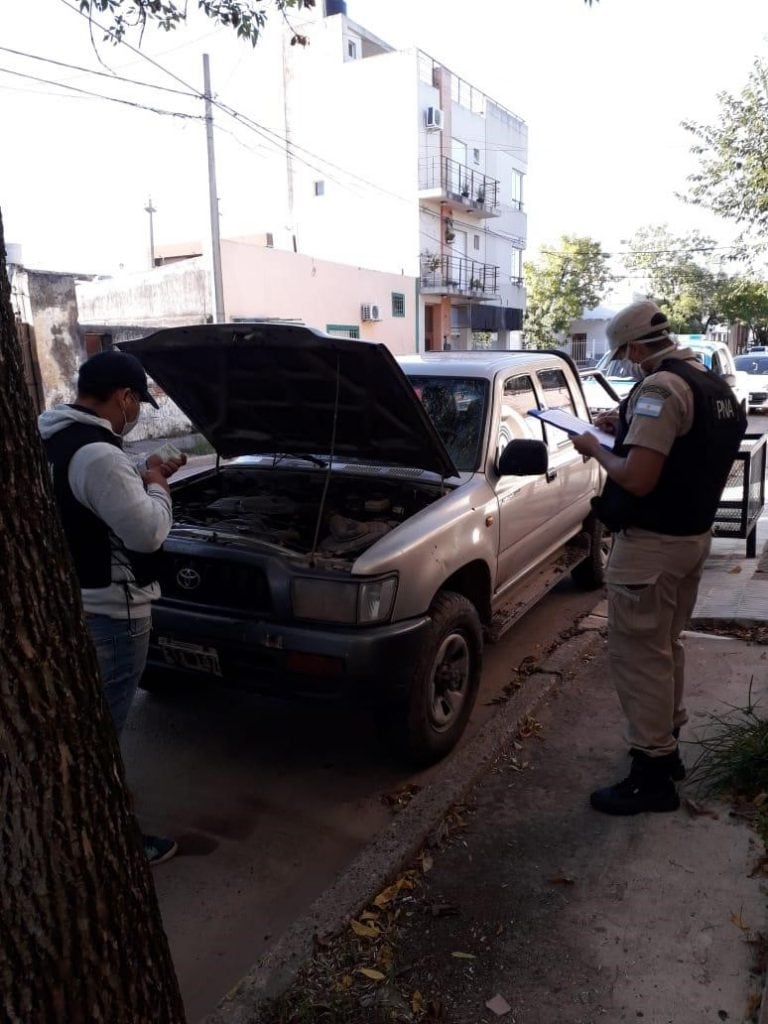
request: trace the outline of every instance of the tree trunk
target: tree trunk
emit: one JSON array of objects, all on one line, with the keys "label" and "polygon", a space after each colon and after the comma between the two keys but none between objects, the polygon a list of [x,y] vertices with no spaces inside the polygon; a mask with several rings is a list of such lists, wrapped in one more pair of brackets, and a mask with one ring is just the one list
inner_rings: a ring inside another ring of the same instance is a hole
[{"label": "tree trunk", "polygon": [[176,1024],[184,1020],[182,1004],[150,874],[131,809],[116,735],[101,695],[96,660],[84,626],[79,591],[49,491],[42,449],[24,381],[12,310],[0,218],[0,629],[0,1019],[10,1024]]}]

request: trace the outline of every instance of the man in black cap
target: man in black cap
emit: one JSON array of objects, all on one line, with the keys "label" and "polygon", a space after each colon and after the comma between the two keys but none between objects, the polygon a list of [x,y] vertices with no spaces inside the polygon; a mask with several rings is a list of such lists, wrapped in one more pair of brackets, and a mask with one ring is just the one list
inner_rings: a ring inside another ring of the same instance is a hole
[{"label": "man in black cap", "polygon": [[[146,663],[151,625],[151,603],[159,597],[158,558],[173,519],[168,479],[186,459],[165,462],[155,454],[140,468],[123,449],[123,438],[137,425],[143,401],[159,408],[149,391],[143,366],[133,355],[108,350],[91,357],[79,367],[77,402],[47,410],[38,420],[52,474],[55,497],[80,584],[86,623],[98,657],[104,694],[119,736]],[[144,835],[144,847],[150,863],[157,864],[174,856],[178,845],[169,838]]]}]

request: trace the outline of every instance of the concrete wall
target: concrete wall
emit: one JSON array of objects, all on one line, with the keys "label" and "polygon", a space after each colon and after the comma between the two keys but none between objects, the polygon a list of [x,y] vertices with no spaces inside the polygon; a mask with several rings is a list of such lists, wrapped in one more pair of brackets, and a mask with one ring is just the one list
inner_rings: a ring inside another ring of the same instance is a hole
[{"label": "concrete wall", "polygon": [[114,324],[148,325],[154,328],[206,322],[211,314],[209,276],[204,256],[149,270],[127,274],[116,277],[77,284],[77,300],[81,323]]},{"label": "concrete wall", "polygon": [[78,314],[74,276],[70,274],[31,270],[15,267],[12,281],[12,297],[15,310],[21,320],[31,325],[43,386],[46,407],[74,400],[77,372],[83,353],[78,324]]},{"label": "concrete wall", "polygon": [[[281,319],[296,320],[325,331],[329,325],[344,325],[359,328],[360,338],[384,343],[395,353],[415,352],[416,282],[414,277],[317,260],[309,256],[225,240],[222,244],[222,255],[225,307],[228,319]],[[379,305],[382,318],[380,322],[361,321],[361,306],[365,302]],[[392,316],[392,293],[405,294],[405,317]]]}]

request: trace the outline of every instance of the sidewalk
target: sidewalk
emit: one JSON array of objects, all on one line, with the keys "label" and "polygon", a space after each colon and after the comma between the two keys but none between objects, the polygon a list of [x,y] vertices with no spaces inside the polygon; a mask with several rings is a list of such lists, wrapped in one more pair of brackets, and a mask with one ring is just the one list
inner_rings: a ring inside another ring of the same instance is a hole
[{"label": "sidewalk", "polygon": [[[745,541],[714,538],[710,557],[705,568],[693,620],[726,620],[744,625],[765,625],[768,621],[768,558],[762,555],[768,544],[768,509],[757,522],[757,558],[751,559],[745,557]],[[765,571],[760,571],[761,562]]]}]

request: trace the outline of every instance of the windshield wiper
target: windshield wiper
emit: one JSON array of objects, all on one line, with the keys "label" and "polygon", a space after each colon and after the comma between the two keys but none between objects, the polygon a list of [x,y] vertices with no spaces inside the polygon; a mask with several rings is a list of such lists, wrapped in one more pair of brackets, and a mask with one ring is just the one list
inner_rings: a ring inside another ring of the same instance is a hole
[{"label": "windshield wiper", "polygon": [[316,465],[321,468],[326,468],[328,463],[316,455],[285,452],[286,453],[275,454],[273,458],[273,466],[277,466],[281,462],[286,459],[296,459],[309,462]]}]

